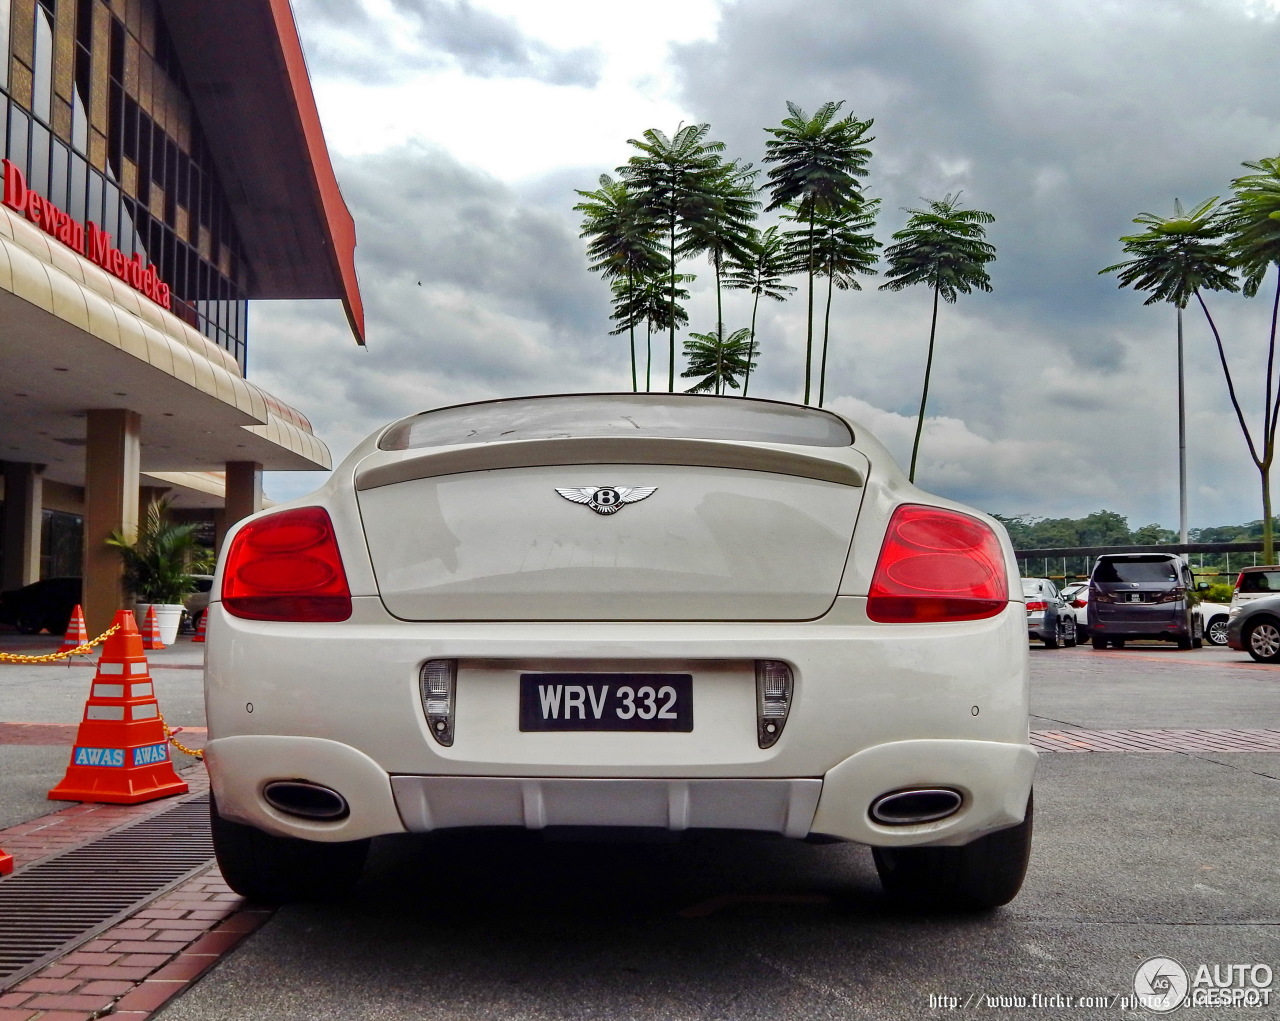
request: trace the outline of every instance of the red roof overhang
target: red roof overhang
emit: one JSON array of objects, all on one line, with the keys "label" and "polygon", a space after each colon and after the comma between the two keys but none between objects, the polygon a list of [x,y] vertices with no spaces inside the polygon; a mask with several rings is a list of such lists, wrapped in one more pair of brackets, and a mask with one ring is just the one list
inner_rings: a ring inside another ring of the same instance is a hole
[{"label": "red roof overhang", "polygon": [[158,0],[199,120],[240,233],[250,272],[250,298],[341,298],[357,342],[365,343],[364,316],[354,264],[355,224],[341,194],[329,156],[289,0]]}]

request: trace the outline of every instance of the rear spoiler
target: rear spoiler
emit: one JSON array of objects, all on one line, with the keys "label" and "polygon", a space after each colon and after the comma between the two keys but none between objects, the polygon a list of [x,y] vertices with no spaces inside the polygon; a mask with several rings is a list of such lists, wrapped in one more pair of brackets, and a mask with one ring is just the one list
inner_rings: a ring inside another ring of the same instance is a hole
[{"label": "rear spoiler", "polygon": [[644,436],[640,437],[585,437],[527,440],[447,447],[396,453],[390,463],[373,454],[355,473],[355,489],[364,491],[404,482],[467,472],[519,467],[608,464],[652,464],[739,469],[808,478],[858,488],[865,484],[862,472],[844,461],[803,452],[787,447],[773,447],[724,441]]}]

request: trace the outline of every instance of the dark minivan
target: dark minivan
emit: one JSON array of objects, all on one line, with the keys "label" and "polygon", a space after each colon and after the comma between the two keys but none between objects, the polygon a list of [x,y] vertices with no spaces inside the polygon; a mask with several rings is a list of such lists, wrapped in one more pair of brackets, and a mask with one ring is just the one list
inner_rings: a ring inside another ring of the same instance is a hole
[{"label": "dark minivan", "polygon": [[1181,650],[1202,647],[1202,621],[1194,608],[1199,601],[1198,590],[1208,588],[1207,583],[1196,584],[1188,566],[1175,554],[1106,554],[1098,557],[1091,576],[1088,613],[1089,627],[1094,649],[1123,648],[1127,639],[1174,641]]}]

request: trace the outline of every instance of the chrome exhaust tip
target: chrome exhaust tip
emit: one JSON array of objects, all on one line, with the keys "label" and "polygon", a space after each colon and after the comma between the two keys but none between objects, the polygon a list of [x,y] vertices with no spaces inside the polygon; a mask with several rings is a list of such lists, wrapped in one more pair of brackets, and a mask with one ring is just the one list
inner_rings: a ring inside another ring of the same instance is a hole
[{"label": "chrome exhaust tip", "polygon": [[346,818],[350,813],[349,805],[341,794],[325,786],[303,780],[268,782],[263,791],[263,796],[270,805],[284,813],[304,818],[326,821],[336,821]]},{"label": "chrome exhaust tip", "polygon": [[894,826],[913,825],[937,821],[949,817],[958,811],[963,805],[963,797],[958,791],[944,788],[919,788],[894,791],[880,796],[870,805],[869,814],[874,821],[883,825]]}]

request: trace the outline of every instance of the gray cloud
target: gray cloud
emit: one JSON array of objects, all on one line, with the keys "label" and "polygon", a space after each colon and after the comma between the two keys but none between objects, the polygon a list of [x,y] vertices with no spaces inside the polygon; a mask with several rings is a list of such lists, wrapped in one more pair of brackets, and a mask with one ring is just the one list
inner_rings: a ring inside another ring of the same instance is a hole
[{"label": "gray cloud", "polygon": [[[1058,516],[1114,507],[1138,522],[1176,520],[1173,314],[1096,273],[1122,257],[1118,239],[1137,214],[1225,192],[1241,161],[1280,151],[1280,68],[1273,59],[1280,31],[1275,18],[1250,19],[1235,3],[1186,0],[1086,7],[1060,0],[849,3],[845,0],[741,0],[726,4],[718,39],[674,50],[687,104],[739,158],[760,162],[766,125],[778,123],[790,98],[811,111],[827,99],[848,99],[847,109],[876,121],[870,192],[883,199],[882,241],[906,219],[900,208],[950,191],[995,214],[994,294],[968,296],[942,311],[920,476],[924,486],[993,511]],[[250,360],[256,380],[307,412],[338,456],[379,424],[422,408],[497,395],[628,387],[624,338],[607,337],[607,288],[587,271],[571,193],[613,166],[565,168],[514,188],[464,166],[439,149],[413,146],[337,164],[359,234],[358,262],[369,319],[370,351],[354,351],[336,308],[309,303],[256,303]],[[929,323],[927,292],[883,293],[872,278],[862,292],[835,295],[828,383],[829,402],[873,428],[904,463],[909,454]],[[1193,525],[1257,517],[1257,480],[1231,415],[1208,333],[1194,309],[1186,316]],[[549,74],[544,55],[494,18],[464,6],[402,0],[429,52],[481,74]],[[305,0],[297,5],[316,77],[370,74],[382,30],[355,0]],[[761,364],[752,395],[800,399],[805,339],[802,289],[790,303],[760,307]],[[1264,303],[1212,297],[1251,407],[1260,404]],[[694,264],[693,330],[714,328],[709,268]],[[747,326],[750,302],[739,294],[726,296],[727,326]],[[675,124],[617,124],[620,140]]]},{"label": "gray cloud", "polygon": [[437,67],[452,63],[470,75],[488,78],[529,78],[555,85],[593,86],[599,81],[600,54],[588,49],[559,50],[522,34],[511,22],[462,0],[392,0],[397,11],[413,24],[413,53],[405,57],[393,43],[405,43],[403,38],[392,39],[390,27],[370,14],[359,0],[299,0],[297,16],[316,64],[311,71],[353,78],[364,83],[379,84],[400,80],[425,66]]}]

